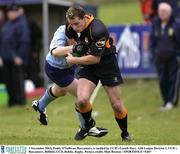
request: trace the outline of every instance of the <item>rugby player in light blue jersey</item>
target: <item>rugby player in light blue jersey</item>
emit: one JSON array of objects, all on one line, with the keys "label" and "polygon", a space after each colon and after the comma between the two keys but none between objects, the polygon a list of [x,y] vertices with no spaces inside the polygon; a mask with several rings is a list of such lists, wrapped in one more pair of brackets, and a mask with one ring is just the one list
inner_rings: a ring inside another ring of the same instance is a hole
[{"label": "rugby player in light blue jersey", "polygon": [[[63,25],[59,27],[55,33],[50,45],[50,50],[46,57],[45,64],[45,72],[46,74],[53,83],[53,85],[45,91],[44,95],[38,100],[34,100],[32,103],[32,106],[35,111],[38,111],[39,115],[38,119],[42,125],[48,125],[48,122],[46,110],[47,105],[58,97],[65,96],[67,92],[68,92],[74,96],[77,97],[76,90],[77,92],[77,84],[78,80],[74,77],[76,66],[74,65],[70,66],[66,61],[66,57],[68,53],[72,53],[74,41],[67,38],[65,34],[65,25]],[[93,128],[89,130],[88,134],[89,136],[100,137],[106,135],[108,132],[108,130],[104,128],[94,127]],[[82,116],[79,112],[76,111],[78,116],[77,116],[80,122],[80,128],[85,127],[85,122]]]}]

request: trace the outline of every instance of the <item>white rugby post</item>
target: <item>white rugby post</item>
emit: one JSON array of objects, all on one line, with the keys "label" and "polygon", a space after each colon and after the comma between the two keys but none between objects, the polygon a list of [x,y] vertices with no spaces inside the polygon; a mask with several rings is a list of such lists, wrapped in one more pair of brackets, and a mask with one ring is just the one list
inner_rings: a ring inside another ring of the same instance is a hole
[{"label": "white rugby post", "polygon": [[[98,84],[92,94],[90,98],[90,103],[93,104],[96,98],[101,86],[101,82],[99,80]],[[97,117],[98,115],[98,111],[93,110],[92,115],[93,117]]]},{"label": "white rugby post", "polygon": [[93,104],[99,91],[101,86],[101,82],[99,80],[98,84],[92,94],[90,98],[90,103]]}]

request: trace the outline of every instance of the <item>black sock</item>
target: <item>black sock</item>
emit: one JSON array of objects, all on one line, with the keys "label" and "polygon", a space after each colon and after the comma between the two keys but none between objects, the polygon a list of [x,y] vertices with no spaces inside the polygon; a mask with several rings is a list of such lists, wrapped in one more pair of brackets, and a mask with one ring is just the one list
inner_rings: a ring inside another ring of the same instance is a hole
[{"label": "black sock", "polygon": [[122,133],[127,133],[127,116],[126,114],[125,118],[121,119],[115,118],[117,123],[118,123],[119,126],[122,131]]},{"label": "black sock", "polygon": [[90,112],[82,113],[76,108],[76,111],[80,113],[82,116],[85,122],[85,126],[87,127],[92,126],[94,121],[92,117],[91,116],[92,110],[88,111]]}]

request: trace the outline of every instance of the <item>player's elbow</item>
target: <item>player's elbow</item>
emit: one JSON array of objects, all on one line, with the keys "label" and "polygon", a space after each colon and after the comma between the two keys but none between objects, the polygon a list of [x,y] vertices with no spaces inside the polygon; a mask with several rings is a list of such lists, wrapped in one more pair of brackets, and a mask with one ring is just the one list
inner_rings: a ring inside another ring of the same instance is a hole
[{"label": "player's elbow", "polygon": [[51,50],[51,55],[55,57],[58,57],[59,55],[58,50],[57,52],[57,48]]}]

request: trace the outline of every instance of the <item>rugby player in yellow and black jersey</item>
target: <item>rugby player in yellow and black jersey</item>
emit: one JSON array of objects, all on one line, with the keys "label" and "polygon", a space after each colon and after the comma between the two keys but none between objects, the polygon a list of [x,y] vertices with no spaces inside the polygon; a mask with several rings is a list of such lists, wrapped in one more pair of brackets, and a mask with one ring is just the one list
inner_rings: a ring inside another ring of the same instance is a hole
[{"label": "rugby player in yellow and black jersey", "polygon": [[[80,140],[84,138],[88,135],[89,130],[95,125],[95,122],[91,115],[92,109],[89,98],[100,80],[109,98],[112,108],[114,112],[115,118],[118,125],[121,130],[121,136],[123,141],[130,141],[132,140],[128,132],[127,127],[127,111],[120,98],[120,90],[119,86],[123,81],[121,75],[116,58],[115,54],[116,50],[110,37],[106,27],[99,19],[96,19],[91,15],[86,14],[84,9],[80,6],[72,6],[66,11],[66,16],[68,23],[66,26],[66,35],[69,39],[73,39],[78,43],[73,46],[73,54],[69,54],[66,58],[69,64],[78,64],[82,66],[79,72],[80,77],[78,82],[77,91],[77,98],[76,109],[82,117],[85,122],[84,127],[80,128],[75,137],[76,140]],[[74,53],[77,56],[73,56]]]}]

